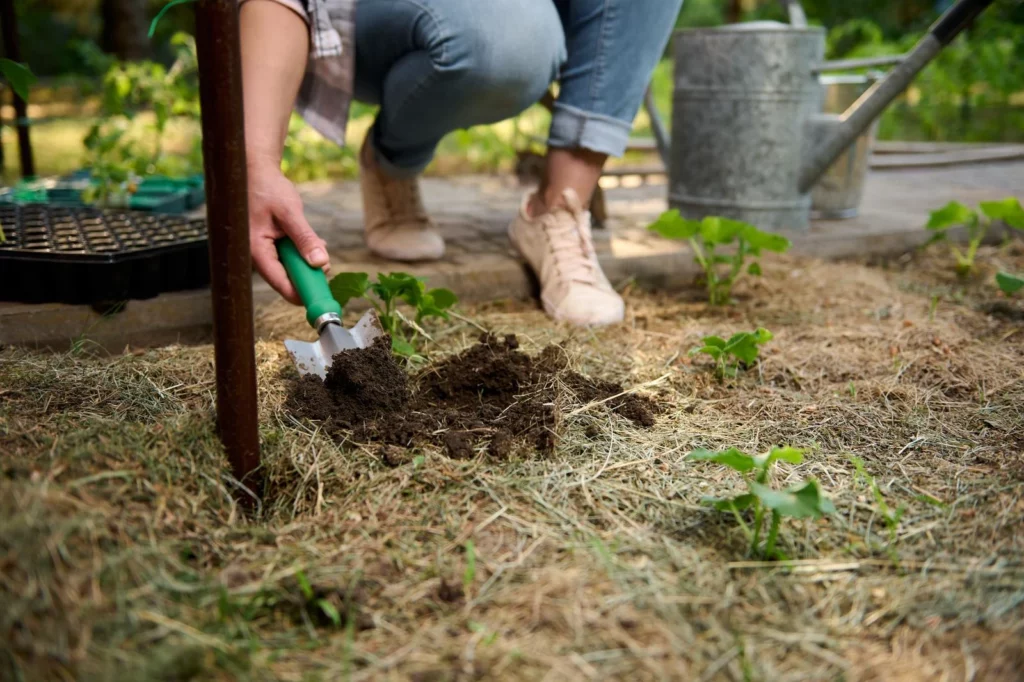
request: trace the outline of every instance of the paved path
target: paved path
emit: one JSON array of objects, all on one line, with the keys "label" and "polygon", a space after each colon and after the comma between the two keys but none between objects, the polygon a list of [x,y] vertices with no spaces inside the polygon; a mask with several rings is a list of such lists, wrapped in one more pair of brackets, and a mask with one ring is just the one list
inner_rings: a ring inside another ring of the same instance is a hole
[{"label": "paved path", "polygon": [[[303,186],[302,193],[310,222],[327,241],[336,270],[376,272],[399,269],[427,277],[431,286],[449,286],[466,302],[531,296],[534,283],[509,248],[504,229],[521,202],[523,190],[512,177],[472,176],[446,179],[427,178],[423,184],[424,200],[448,241],[448,253],[442,262],[416,265],[397,264],[373,257],[362,245],[359,191],[356,183],[315,183]],[[869,177],[860,216],[852,220],[815,222],[808,231],[788,234],[796,252],[827,258],[901,253],[921,243],[927,236],[921,227],[930,211],[954,199],[970,204],[1024,193],[1024,162],[1011,162],[928,169],[876,171]],[[67,348],[69,339],[88,331],[88,336],[109,350],[118,351],[127,344],[146,345],[209,339],[210,308],[207,290],[169,294],[147,301],[132,301],[122,313],[105,320],[85,306],[0,304],[0,344],[19,343]],[[606,190],[610,219],[608,229],[596,231],[596,245],[612,283],[633,277],[642,285],[670,288],[686,286],[697,272],[686,246],[653,236],[643,228],[666,208],[665,178],[652,177],[645,183],[627,176],[620,186]],[[278,296],[257,277],[253,283],[257,307],[277,301]]]}]

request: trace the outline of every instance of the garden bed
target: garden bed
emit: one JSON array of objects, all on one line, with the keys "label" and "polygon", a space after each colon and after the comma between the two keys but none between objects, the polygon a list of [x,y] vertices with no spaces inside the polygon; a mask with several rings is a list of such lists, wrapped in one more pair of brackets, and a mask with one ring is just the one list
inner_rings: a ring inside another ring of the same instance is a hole
[{"label": "garden bed", "polygon": [[[599,395],[560,389],[551,404],[558,427],[549,453],[525,447],[496,456],[485,437],[448,447],[443,423],[408,448],[297,413],[291,400],[299,381],[279,339],[307,333],[300,314],[282,303],[260,313],[257,353],[267,490],[256,522],[245,521],[213,429],[213,349],[181,346],[102,359],[79,351],[49,356],[8,348],[0,357],[0,678],[87,680],[388,679],[1016,680],[1024,666],[1024,381],[1021,303],[998,295],[987,269],[965,285],[955,278],[942,250],[870,266],[774,256],[764,262],[764,277],[743,284],[733,307],[709,308],[694,291],[677,296],[629,291],[627,325],[592,333],[551,326],[531,305],[500,302],[462,311],[469,321],[432,329],[436,343],[426,348],[439,369],[479,342],[480,327],[516,335],[520,353],[538,359],[554,343],[574,375],[616,384],[658,406],[652,423],[627,419],[610,389]],[[733,494],[743,486],[738,473],[685,459],[696,448],[766,451],[777,444],[802,447],[805,462],[776,471],[777,485],[814,476],[838,509],[823,521],[785,521],[779,543],[790,563],[749,560],[746,540],[732,516],[707,508],[701,497]],[[707,334],[726,335],[762,326],[774,332],[758,365],[721,384],[690,350]],[[981,264],[1024,272],[1024,251],[1019,244],[982,250]],[[861,458],[889,508],[906,508],[892,532],[868,483],[857,477],[850,455]]]}]

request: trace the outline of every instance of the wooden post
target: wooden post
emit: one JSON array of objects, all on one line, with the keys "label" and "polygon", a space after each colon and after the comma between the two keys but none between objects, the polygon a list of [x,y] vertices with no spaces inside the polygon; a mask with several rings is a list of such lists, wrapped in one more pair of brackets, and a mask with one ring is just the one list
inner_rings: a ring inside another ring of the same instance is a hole
[{"label": "wooden post", "polygon": [[[218,431],[235,477],[257,495],[261,494],[257,388],[254,343],[252,280],[248,226],[247,183],[238,10],[238,0],[199,0],[196,9],[196,37],[199,71],[214,327]],[[241,499],[256,502],[250,496]]]},{"label": "wooden post", "polygon": [[[27,113],[27,102],[12,90],[20,159],[21,173],[23,178],[33,177],[35,173],[29,130],[29,121]],[[2,31],[5,57],[16,62],[21,62],[19,38],[14,0],[0,0],[0,23],[2,23]]]}]

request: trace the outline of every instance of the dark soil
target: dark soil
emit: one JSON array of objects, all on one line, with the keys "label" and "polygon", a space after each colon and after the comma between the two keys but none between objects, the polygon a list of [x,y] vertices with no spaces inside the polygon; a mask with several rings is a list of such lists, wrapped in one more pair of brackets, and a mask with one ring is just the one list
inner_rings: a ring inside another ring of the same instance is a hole
[{"label": "dark soil", "polygon": [[550,452],[557,441],[560,408],[612,398],[606,406],[640,426],[652,426],[657,406],[648,398],[633,394],[611,398],[624,390],[619,384],[589,378],[568,369],[567,357],[561,348],[551,345],[534,357],[520,351],[514,334],[501,338],[485,333],[477,344],[460,354],[431,365],[409,378],[393,357],[388,339],[379,339],[370,349],[338,353],[325,381],[309,375],[295,383],[287,407],[298,416],[323,422],[325,430],[335,436],[349,435],[357,441],[379,443],[381,458],[387,466],[399,466],[409,459],[400,449],[429,444],[441,447],[452,459],[472,459],[481,445],[490,457],[505,459],[520,451]]},{"label": "dark soil", "polygon": [[367,349],[349,350],[336,354],[324,380],[314,375],[305,375],[299,381],[289,397],[289,403],[293,410],[310,419],[328,422],[350,428],[375,419],[388,412],[401,409],[409,400],[408,378],[394,360],[388,338],[380,337]]},{"label": "dark soil", "polygon": [[437,590],[437,597],[442,601],[446,603],[456,603],[461,602],[464,598],[464,591],[462,587],[455,583],[450,583],[442,578]]}]

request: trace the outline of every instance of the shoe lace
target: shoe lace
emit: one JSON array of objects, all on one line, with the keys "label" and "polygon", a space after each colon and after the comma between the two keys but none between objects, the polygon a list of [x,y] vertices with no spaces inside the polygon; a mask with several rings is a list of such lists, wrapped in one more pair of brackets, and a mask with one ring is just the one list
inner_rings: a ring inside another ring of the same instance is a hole
[{"label": "shoe lace", "polygon": [[587,223],[588,217],[585,212],[566,209],[560,209],[544,217],[543,221],[546,235],[549,241],[554,266],[557,273],[566,280],[592,285],[597,283],[597,271],[592,240]]}]

